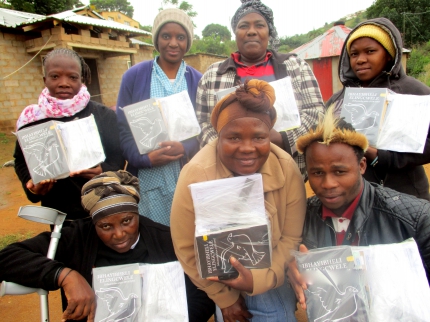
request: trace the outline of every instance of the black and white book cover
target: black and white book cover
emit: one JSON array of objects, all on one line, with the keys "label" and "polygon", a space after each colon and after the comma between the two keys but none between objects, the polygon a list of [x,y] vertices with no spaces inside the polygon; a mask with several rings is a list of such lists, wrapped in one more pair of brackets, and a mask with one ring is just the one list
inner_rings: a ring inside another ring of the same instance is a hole
[{"label": "black and white book cover", "polygon": [[93,287],[96,297],[96,309],[95,322],[102,322],[117,321],[126,322],[135,322],[139,321],[139,317],[142,300],[142,280],[139,268],[139,264],[128,264],[121,265],[93,268]]},{"label": "black and white book cover", "polygon": [[260,226],[241,227],[235,227],[231,229],[223,229],[218,232],[212,231],[206,235],[200,236],[196,236],[195,240],[201,272],[201,277],[204,278],[211,276],[221,276],[236,273],[236,271],[229,261],[231,256],[235,257],[241,264],[250,269],[267,268],[271,266],[271,246],[269,242],[269,238],[268,225],[258,225]]},{"label": "black and white book cover", "polygon": [[[298,268],[307,283],[307,289],[305,292],[308,320],[317,322],[330,321],[349,321],[368,322],[370,314],[366,289],[367,282],[366,282],[364,261],[359,258],[354,258],[351,247],[345,246],[314,249],[306,253],[296,254]],[[361,265],[356,265],[358,261]]]},{"label": "black and white book cover", "polygon": [[70,171],[68,166],[67,159],[62,140],[56,128],[56,124],[61,122],[50,121],[19,130],[16,134],[33,182],[35,185],[43,180],[64,178],[68,176]]},{"label": "black and white book cover", "polygon": [[391,91],[385,88],[351,88],[347,87],[345,91],[343,106],[340,116],[345,118],[345,121],[349,123],[354,127],[356,131],[366,135],[371,146],[375,147],[377,146],[378,136],[383,123],[389,102]]},{"label": "black and white book cover", "polygon": [[167,128],[164,122],[163,116],[158,103],[156,99],[152,98],[133,104],[129,105],[123,108],[126,117],[140,154],[146,154],[158,148],[158,143],[165,141],[170,141]]}]

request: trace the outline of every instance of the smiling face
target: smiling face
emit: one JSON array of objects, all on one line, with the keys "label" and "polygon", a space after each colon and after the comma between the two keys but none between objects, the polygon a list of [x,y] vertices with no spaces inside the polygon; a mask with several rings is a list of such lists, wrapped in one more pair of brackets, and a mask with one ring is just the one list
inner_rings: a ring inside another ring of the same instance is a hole
[{"label": "smiling face", "polygon": [[44,68],[45,70],[44,82],[49,91],[51,96],[61,100],[70,99],[74,97],[78,93],[82,86],[81,67],[77,61],[71,57],[58,55],[49,59],[46,63]]},{"label": "smiling face", "polygon": [[135,213],[120,213],[118,214],[108,216],[101,219],[95,223],[95,228],[98,236],[105,245],[119,253],[123,253],[129,251],[131,246],[136,242],[139,234],[139,215]]},{"label": "smiling face", "polygon": [[333,211],[336,215],[341,216],[348,207],[360,192],[362,188],[362,177],[366,168],[366,160],[364,157],[358,162],[357,157],[352,147],[346,144],[340,143],[335,143],[328,146],[314,141],[306,150],[306,168],[308,173],[310,186],[321,201],[325,207]]},{"label": "smiling face", "polygon": [[217,149],[221,162],[231,171],[236,175],[249,175],[257,172],[263,165],[266,161],[270,153],[270,146],[269,129],[267,125],[257,118],[249,117],[245,117],[231,121],[223,127],[219,134]]},{"label": "smiling face", "polygon": [[264,59],[267,50],[269,38],[269,29],[267,23],[263,17],[256,13],[250,13],[240,19],[235,30],[236,42],[243,62],[253,64],[257,63]]},{"label": "smiling face", "polygon": [[160,53],[160,57],[161,63],[180,64],[187,50],[188,38],[187,34],[184,28],[180,25],[176,23],[166,23],[160,30],[157,38],[158,48]]},{"label": "smiling face", "polygon": [[361,82],[363,87],[367,87],[372,82],[374,78],[381,74],[386,68],[388,62],[392,60],[392,58],[380,43],[372,38],[366,37],[361,37],[352,42],[350,49],[350,64],[355,74]]}]

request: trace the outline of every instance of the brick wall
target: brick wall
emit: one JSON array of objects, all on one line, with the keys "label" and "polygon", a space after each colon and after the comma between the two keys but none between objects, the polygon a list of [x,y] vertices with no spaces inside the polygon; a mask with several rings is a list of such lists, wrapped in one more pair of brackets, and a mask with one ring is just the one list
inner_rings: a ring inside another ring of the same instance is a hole
[{"label": "brick wall", "polygon": [[[0,81],[0,132],[7,132],[14,130],[16,121],[23,108],[31,104],[37,103],[37,100],[41,91],[44,87],[42,76],[42,65],[40,57],[36,57],[33,61],[17,72],[10,76]],[[0,79],[14,72],[28,62],[33,57],[26,53],[24,36],[0,32]]]},{"label": "brick wall", "polygon": [[184,59],[187,64],[188,65],[196,69],[202,73],[206,71],[209,66],[216,62],[225,60],[227,57],[216,55],[200,53],[196,54],[193,54],[185,56]]}]

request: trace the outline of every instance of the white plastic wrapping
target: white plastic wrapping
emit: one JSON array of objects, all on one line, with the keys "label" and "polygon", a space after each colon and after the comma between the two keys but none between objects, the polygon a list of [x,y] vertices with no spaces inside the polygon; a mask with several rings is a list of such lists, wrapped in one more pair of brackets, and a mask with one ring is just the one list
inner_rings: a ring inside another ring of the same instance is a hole
[{"label": "white plastic wrapping", "polygon": [[188,312],[184,272],[178,261],[160,264],[130,264],[93,268],[93,286],[96,296],[96,304],[97,302],[95,321],[100,322],[116,321],[127,322],[155,321],[166,322],[188,322]]},{"label": "white plastic wrapping", "polygon": [[265,268],[271,266],[271,231],[269,221],[265,211],[263,186],[261,174],[254,174],[249,176],[241,176],[192,184],[189,186],[193,200],[195,215],[195,246],[198,269],[201,277],[226,275],[234,273],[235,269],[230,265],[230,256],[234,256],[247,268]]},{"label": "white plastic wrapping", "polygon": [[175,322],[188,322],[188,314],[185,282],[183,269],[178,261],[173,262],[158,264],[140,264],[140,271],[143,277],[142,292],[142,309],[140,321]]},{"label": "white plastic wrapping", "polygon": [[382,245],[375,245],[364,248],[364,256],[367,269],[368,280],[370,292],[371,316],[371,321],[379,322],[406,321],[422,322],[430,320],[430,289],[417,245],[413,239],[409,239],[402,243]]},{"label": "white plastic wrapping", "polygon": [[60,133],[63,140],[66,151],[69,168],[70,172],[73,172],[90,168],[103,162],[106,158],[104,152],[97,126],[93,114],[88,117],[68,122],[58,124],[57,128]]},{"label": "white plastic wrapping", "polygon": [[182,141],[198,135],[202,131],[197,120],[193,106],[187,91],[183,91],[163,98],[158,98],[158,100],[162,109],[164,118],[168,131],[171,140]]},{"label": "white plastic wrapping", "polygon": [[[331,298],[331,303],[343,303],[341,293],[347,293],[345,285],[354,287],[357,291],[352,293],[356,299],[361,299],[361,307],[368,307],[368,310],[356,311],[353,321],[389,322],[394,321],[420,322],[429,321],[430,313],[430,289],[416,242],[411,238],[402,243],[354,247],[348,246],[330,247],[311,250],[307,253],[293,252],[296,258],[299,270],[304,276],[308,285],[308,289],[305,293],[307,305],[308,319],[320,318],[321,312],[327,312],[326,318],[333,313],[326,310],[329,306],[326,298]],[[342,250],[348,252],[353,260],[345,261],[341,260],[339,254]],[[320,268],[330,266],[325,270]],[[320,292],[323,288],[326,292]],[[332,287],[333,283],[337,287]],[[366,300],[367,304],[362,303]],[[350,263],[345,266],[346,262]]]}]

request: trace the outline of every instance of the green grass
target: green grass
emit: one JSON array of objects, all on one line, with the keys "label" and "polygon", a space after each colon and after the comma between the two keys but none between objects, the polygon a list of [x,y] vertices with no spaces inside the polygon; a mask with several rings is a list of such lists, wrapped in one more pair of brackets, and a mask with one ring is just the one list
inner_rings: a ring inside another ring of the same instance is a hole
[{"label": "green grass", "polygon": [[9,143],[9,139],[6,135],[5,133],[0,133],[0,143],[5,144]]},{"label": "green grass", "polygon": [[17,242],[33,237],[33,233],[32,232],[28,232],[25,235],[21,234],[11,234],[3,236],[0,236],[0,251],[8,245]]}]

